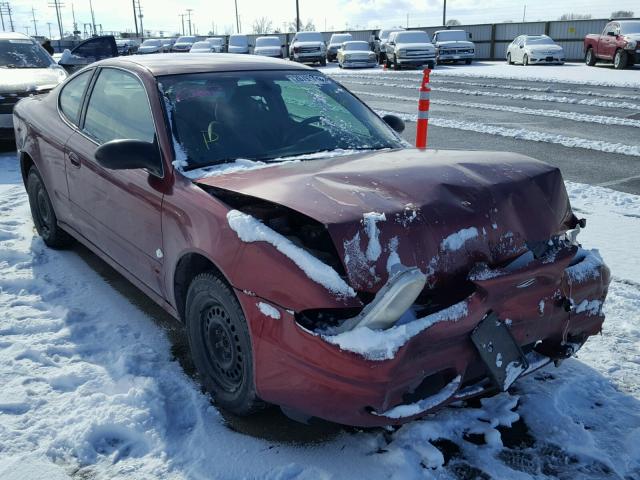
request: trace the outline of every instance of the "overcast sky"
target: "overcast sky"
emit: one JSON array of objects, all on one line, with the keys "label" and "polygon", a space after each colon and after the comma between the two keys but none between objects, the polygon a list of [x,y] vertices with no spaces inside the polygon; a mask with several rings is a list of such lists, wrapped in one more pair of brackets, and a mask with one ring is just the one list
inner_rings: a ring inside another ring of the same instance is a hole
[{"label": "overcast sky", "polygon": [[[407,16],[410,27],[440,25],[442,17],[442,0],[299,0],[301,18],[303,22],[311,20],[319,30],[336,30],[350,28],[371,28],[407,25]],[[640,3],[636,0],[557,0],[552,2],[527,0],[447,0],[447,19],[455,18],[466,24],[510,21],[522,21],[525,7],[527,21],[556,19],[564,13],[590,14],[595,18],[606,18],[616,9],[636,10],[636,15],[640,16]],[[177,32],[182,28],[180,15],[188,8],[193,9],[192,22],[199,33],[205,34],[215,25],[216,33],[231,33],[235,28],[235,15],[234,0],[140,0],[143,9],[145,30],[164,31],[166,35]],[[284,24],[295,19],[295,0],[237,0],[242,33],[251,33],[253,24],[257,18],[266,17],[271,21],[274,28],[282,29]],[[15,30],[25,32],[28,25],[30,34],[34,34],[31,9],[35,7],[35,16],[38,33],[48,35],[48,22],[52,23],[53,38],[57,37],[57,22],[54,8],[47,6],[54,0],[8,0],[12,7]],[[104,31],[130,31],[134,30],[132,0],[93,0],[96,24],[101,24]],[[83,30],[82,24],[91,22],[89,0],[63,0],[62,19],[64,30],[71,31],[73,25],[72,4],[79,30]],[[4,26],[9,30],[7,17]]]}]

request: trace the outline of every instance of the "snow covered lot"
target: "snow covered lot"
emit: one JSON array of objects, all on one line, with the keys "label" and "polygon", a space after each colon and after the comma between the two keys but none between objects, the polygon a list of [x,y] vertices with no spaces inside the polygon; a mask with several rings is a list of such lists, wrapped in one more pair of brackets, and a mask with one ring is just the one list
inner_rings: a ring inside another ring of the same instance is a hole
[{"label": "snow covered lot", "polygon": [[34,232],[15,154],[0,154],[0,478],[4,480],[68,479],[239,478],[296,479],[339,478],[537,478],[541,476],[565,478],[640,478],[640,284],[638,240],[640,236],[640,197],[603,188],[574,183],[567,184],[575,209],[589,221],[580,239],[589,247],[599,247],[614,276],[606,306],[607,319],[602,337],[592,339],[577,356],[557,369],[551,367],[520,382],[508,393],[461,408],[451,408],[396,430],[358,430],[327,426],[294,426],[275,411],[254,419],[258,426],[226,420],[177,362],[164,325],[133,304],[130,296],[119,293],[77,253],[80,249],[58,252],[47,249]]}]

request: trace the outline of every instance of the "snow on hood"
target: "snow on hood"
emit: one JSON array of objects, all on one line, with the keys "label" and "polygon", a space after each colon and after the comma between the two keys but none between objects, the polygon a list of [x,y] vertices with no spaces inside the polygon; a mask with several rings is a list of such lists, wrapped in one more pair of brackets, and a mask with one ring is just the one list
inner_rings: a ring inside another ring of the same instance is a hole
[{"label": "snow on hood", "polygon": [[[426,151],[407,149],[349,155],[345,157],[283,163],[265,168],[245,169],[198,179],[196,183],[285,206],[325,225],[346,270],[350,285],[357,290],[375,292],[385,283],[389,276],[387,265],[399,262],[408,267],[415,266],[428,275],[429,287],[445,285],[455,281],[465,281],[471,267],[479,262],[494,265],[511,259],[524,252],[528,241],[545,241],[567,228],[574,219],[559,169],[518,154],[494,152]],[[382,250],[378,255],[377,246],[369,247],[372,232],[371,213],[375,211],[375,240]]]},{"label": "snow on hood", "polygon": [[51,89],[57,85],[67,77],[66,73],[59,67],[54,66],[46,68],[0,68],[0,93],[14,93],[28,91],[32,91],[36,94],[39,89]]}]

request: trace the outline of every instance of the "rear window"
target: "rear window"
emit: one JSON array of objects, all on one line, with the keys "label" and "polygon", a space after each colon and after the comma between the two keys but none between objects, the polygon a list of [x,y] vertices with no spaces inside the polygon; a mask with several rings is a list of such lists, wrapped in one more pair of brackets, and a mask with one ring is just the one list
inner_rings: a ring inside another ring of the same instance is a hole
[{"label": "rear window", "polygon": [[353,39],[351,34],[333,34],[331,38],[330,43],[333,44],[342,44],[342,43]]},{"label": "rear window", "polygon": [[278,47],[281,45],[280,40],[278,37],[261,37],[256,40],[256,47],[264,47],[269,46]]},{"label": "rear window", "polygon": [[182,36],[184,37],[179,37],[176,42],[177,43],[192,43],[196,41],[196,37],[192,36]]},{"label": "rear window", "polygon": [[353,42],[349,42],[345,43],[344,48],[347,51],[363,51],[370,50],[369,44],[367,42],[361,41],[351,41]]},{"label": "rear window", "polygon": [[467,35],[465,31],[457,30],[453,30],[451,31],[437,32],[437,41],[465,41],[468,39]]}]

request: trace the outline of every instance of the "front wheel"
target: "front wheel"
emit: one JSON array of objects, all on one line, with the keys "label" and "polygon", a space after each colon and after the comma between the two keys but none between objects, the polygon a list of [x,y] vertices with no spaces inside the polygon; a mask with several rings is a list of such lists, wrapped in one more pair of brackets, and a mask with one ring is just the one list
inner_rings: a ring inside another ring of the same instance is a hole
[{"label": "front wheel", "polygon": [[513,65],[513,62],[511,58],[511,54],[509,52],[507,55],[507,61],[509,65]]},{"label": "front wheel", "polygon": [[466,65],[470,65],[472,63],[472,59],[466,59],[465,62]]},{"label": "front wheel", "polygon": [[523,66],[528,66],[529,64],[528,54],[527,56],[526,53],[523,57]]},{"label": "front wheel", "polygon": [[616,51],[614,58],[614,68],[618,70],[621,70],[627,67],[627,53],[620,49]]},{"label": "front wheel", "polygon": [[585,56],[585,64],[588,66],[594,66],[596,63],[596,59],[592,48],[589,48],[586,53]]},{"label": "front wheel", "polygon": [[397,60],[397,57],[394,53],[393,64],[393,69],[396,70],[400,70],[400,65]]},{"label": "front wheel", "polygon": [[193,361],[200,375],[203,385],[213,396],[215,403],[237,415],[248,415],[263,407],[264,403],[258,398],[255,387],[251,341],[248,326],[239,303],[232,290],[214,273],[207,272],[196,276],[190,284],[187,295],[185,315],[186,319],[188,341]]},{"label": "front wheel", "polygon": [[64,248],[70,245],[73,241],[72,237],[60,228],[49,196],[41,176],[35,167],[31,167],[27,179],[27,190],[32,218],[37,231],[47,246],[56,249]]},{"label": "front wheel", "polygon": [[327,61],[326,58],[324,58],[320,60],[320,66],[325,66],[327,65]]}]

